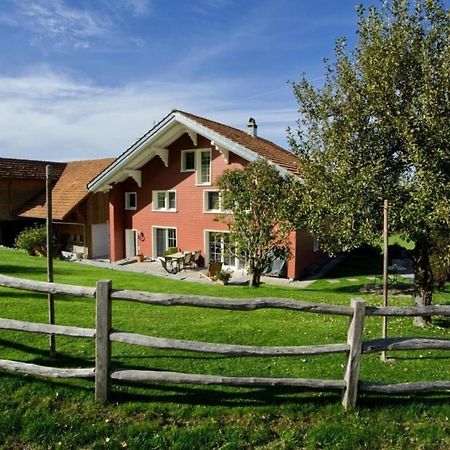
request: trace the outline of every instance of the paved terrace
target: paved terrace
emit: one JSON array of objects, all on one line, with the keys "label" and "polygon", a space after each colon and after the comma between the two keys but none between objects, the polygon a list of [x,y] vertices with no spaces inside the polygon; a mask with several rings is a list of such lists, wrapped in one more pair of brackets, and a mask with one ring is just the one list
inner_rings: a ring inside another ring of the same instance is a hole
[{"label": "paved terrace", "polygon": [[[97,260],[81,260],[77,262],[80,263],[116,270],[149,274],[176,280],[183,280],[208,284],[213,284],[214,282],[200,275],[207,273],[207,269],[202,267],[198,268],[182,270],[176,274],[170,274],[164,269],[159,261],[154,261],[146,260],[142,262],[137,262],[133,260],[120,263],[111,263],[107,260],[99,259]],[[339,257],[329,261],[322,269],[319,273],[304,280],[292,280],[287,278],[265,277],[260,278],[262,282],[268,284],[301,288],[306,288],[317,279],[323,276],[343,259]],[[240,285],[248,283],[249,278],[245,270],[234,270],[229,285]]]}]

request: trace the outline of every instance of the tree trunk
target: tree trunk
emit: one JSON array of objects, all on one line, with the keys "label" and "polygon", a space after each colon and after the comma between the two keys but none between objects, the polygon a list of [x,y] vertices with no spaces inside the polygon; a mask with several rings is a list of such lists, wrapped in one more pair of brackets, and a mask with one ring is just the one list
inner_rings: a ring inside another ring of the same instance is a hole
[{"label": "tree trunk", "polygon": [[261,271],[258,270],[254,270],[251,274],[250,280],[249,282],[249,286],[254,287],[259,287],[261,283]]},{"label": "tree trunk", "polygon": [[[415,277],[413,298],[415,306],[428,306],[432,304],[433,284],[433,275],[430,263],[429,254],[429,246],[426,240],[418,240],[416,243],[414,259],[414,273]],[[431,317],[416,317],[413,323],[417,326],[423,327],[427,325],[431,322]]]}]

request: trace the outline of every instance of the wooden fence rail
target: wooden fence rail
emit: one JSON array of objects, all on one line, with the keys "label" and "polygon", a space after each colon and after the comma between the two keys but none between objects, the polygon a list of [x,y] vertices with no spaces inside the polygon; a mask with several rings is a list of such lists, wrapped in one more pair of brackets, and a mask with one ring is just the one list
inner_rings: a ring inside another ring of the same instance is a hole
[{"label": "wooden fence rail", "polygon": [[[450,389],[450,381],[443,381],[388,384],[360,381],[359,374],[362,354],[382,351],[434,349],[439,350],[450,350],[450,339],[400,337],[363,341],[365,316],[396,316],[400,317],[441,315],[450,317],[450,305],[435,305],[428,307],[367,307],[362,299],[351,299],[351,306],[329,305],[274,298],[259,298],[251,300],[150,293],[141,291],[113,290],[110,281],[98,281],[95,288],[34,281],[0,275],[0,286],[37,292],[96,299],[96,329],[38,323],[6,319],[0,319],[0,329],[55,335],[95,339],[95,368],[68,369],[43,366],[15,361],[0,360],[0,370],[36,375],[53,378],[95,378],[95,397],[98,402],[107,402],[112,380],[123,380],[137,382],[149,382],[241,386],[284,386],[324,390],[339,390],[343,392],[342,403],[345,409],[351,409],[355,407],[359,391],[382,393],[407,393]],[[350,317],[346,343],[305,346],[292,346],[274,347],[210,343],[154,337],[112,329],[112,300],[122,300],[162,306],[189,306],[248,311],[264,308],[286,309],[309,313],[342,315]],[[116,369],[111,368],[111,342],[117,342],[161,349],[210,353],[235,356],[291,356],[343,353],[348,356],[344,375],[342,380],[292,378],[236,377],[184,373],[163,371]]]}]

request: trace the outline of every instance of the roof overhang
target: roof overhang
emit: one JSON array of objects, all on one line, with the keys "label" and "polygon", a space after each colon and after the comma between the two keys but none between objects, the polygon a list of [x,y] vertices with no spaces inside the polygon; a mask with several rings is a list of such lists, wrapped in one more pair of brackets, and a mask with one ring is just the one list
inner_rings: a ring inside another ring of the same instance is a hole
[{"label": "roof overhang", "polygon": [[[248,161],[253,161],[261,157],[255,152],[227,138],[177,111],[173,111],[147,133],[133,144],[106,169],[94,178],[88,185],[88,190],[92,192],[107,191],[116,183],[122,182],[131,176],[141,186],[140,171],[142,166],[158,155],[168,167],[168,151],[167,147],[184,134],[187,133],[196,147],[198,134],[211,141],[211,145],[219,151],[228,163],[229,151]],[[289,171],[269,161],[277,168],[282,175],[293,175]]]}]

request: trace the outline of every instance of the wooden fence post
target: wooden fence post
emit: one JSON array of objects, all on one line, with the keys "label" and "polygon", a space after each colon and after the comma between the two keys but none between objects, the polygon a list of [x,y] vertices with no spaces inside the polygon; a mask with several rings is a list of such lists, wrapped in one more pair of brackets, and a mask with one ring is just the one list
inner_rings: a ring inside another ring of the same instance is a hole
[{"label": "wooden fence post", "polygon": [[353,409],[356,405],[357,396],[362,346],[363,340],[365,309],[365,302],[361,299],[351,299],[351,305],[354,312],[350,324],[348,332],[347,342],[350,346],[344,379],[346,383],[346,387],[343,395],[342,404],[346,410]]},{"label": "wooden fence post", "polygon": [[96,328],[95,341],[96,345],[95,354],[95,397],[96,401],[103,403],[107,402],[110,388],[110,379],[109,374],[111,354],[111,344],[109,336],[111,327],[111,301],[110,294],[112,285],[110,280],[101,280],[96,283]]}]

